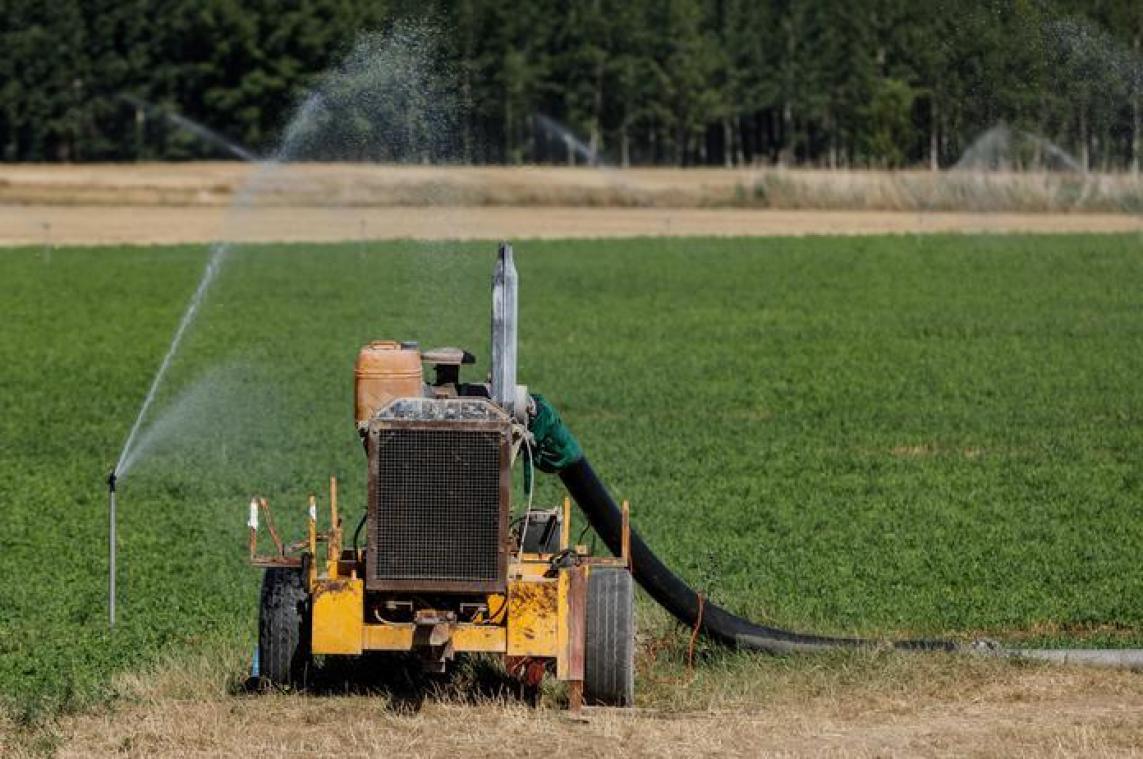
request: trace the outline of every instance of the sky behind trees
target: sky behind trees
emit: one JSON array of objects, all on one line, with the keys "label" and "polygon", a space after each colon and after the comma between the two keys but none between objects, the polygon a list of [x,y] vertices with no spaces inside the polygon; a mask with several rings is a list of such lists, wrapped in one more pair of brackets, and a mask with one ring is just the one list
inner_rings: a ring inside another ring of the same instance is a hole
[{"label": "sky behind trees", "polygon": [[[952,166],[986,130],[1003,124],[1001,135],[1030,135],[1008,158],[1020,165],[1051,164],[1043,148],[1055,142],[1083,167],[1117,171],[1136,167],[1140,156],[1143,4],[1135,0],[1003,0],[920,2],[913,0],[486,0],[355,2],[348,0],[52,0],[0,0],[0,157],[9,161],[162,160],[227,156],[161,117],[164,111],[182,113],[260,154],[270,153],[304,94],[352,50],[363,33],[413,23],[432,30],[421,50],[434,77],[429,97],[446,96],[454,115],[448,152],[384,150],[388,132],[358,142],[370,148],[318,156],[351,160],[444,160],[479,163],[582,162],[593,153],[613,164],[715,165],[772,164],[853,167]],[[577,155],[555,125],[563,124],[585,143]],[[397,129],[396,125],[349,121],[344,129]]]}]

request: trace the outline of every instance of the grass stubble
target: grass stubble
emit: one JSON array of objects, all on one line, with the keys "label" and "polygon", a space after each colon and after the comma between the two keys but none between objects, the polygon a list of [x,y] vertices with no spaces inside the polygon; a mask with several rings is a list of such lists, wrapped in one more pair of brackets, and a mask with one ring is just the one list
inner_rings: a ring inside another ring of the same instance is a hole
[{"label": "grass stubble", "polygon": [[1143,749],[1143,679],[1136,673],[942,654],[916,655],[887,652],[839,652],[807,657],[769,657],[701,648],[693,668],[687,664],[688,631],[664,623],[661,613],[644,609],[642,627],[657,626],[657,635],[641,635],[638,660],[639,705],[631,710],[588,708],[577,714],[564,711],[564,691],[548,682],[536,699],[519,694],[488,661],[462,663],[447,680],[430,684],[417,699],[387,689],[384,676],[367,684],[319,687],[316,693],[247,693],[242,684],[248,652],[237,648],[172,657],[113,677],[115,698],[97,708],[26,729],[9,728],[0,748],[11,757],[164,756],[285,756],[360,757],[396,754],[414,756],[743,756],[1131,756]]}]

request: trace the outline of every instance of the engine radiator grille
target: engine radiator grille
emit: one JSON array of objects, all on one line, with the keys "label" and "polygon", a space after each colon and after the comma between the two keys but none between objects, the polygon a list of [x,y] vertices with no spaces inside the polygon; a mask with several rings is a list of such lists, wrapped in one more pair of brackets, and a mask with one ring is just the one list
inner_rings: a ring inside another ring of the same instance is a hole
[{"label": "engine radiator grille", "polygon": [[368,584],[373,589],[440,591],[492,591],[502,589],[505,581],[505,541],[507,510],[506,463],[507,448],[499,431],[464,429],[462,424],[429,428],[378,428],[374,442],[371,524],[372,540]]}]

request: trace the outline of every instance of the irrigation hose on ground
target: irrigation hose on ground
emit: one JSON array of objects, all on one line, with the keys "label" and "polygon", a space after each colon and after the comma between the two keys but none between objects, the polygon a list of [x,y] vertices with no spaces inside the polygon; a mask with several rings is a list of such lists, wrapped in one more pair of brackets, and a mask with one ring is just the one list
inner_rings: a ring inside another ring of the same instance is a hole
[{"label": "irrigation hose on ground", "polygon": [[[679,621],[710,639],[731,648],[778,654],[813,652],[842,648],[953,652],[1143,670],[1143,649],[1076,650],[1038,649],[1007,649],[993,643],[979,642],[965,646],[952,641],[923,639],[887,641],[850,637],[832,637],[800,633],[759,624],[738,616],[704,599],[664,564],[650,549],[635,529],[630,529],[630,553],[633,577],[652,598]],[[554,408],[541,396],[533,396],[536,409],[530,428],[536,438],[536,466],[544,471],[558,473],[565,487],[609,550],[617,555],[621,552],[622,513]]]},{"label": "irrigation hose on ground", "polygon": [[[705,637],[733,648],[779,654],[813,652],[841,648],[889,648],[901,651],[930,651],[959,652],[1004,657],[1044,660],[1064,664],[1078,664],[1126,669],[1143,670],[1143,649],[1008,649],[992,644],[980,643],[963,646],[952,641],[927,639],[889,641],[844,637],[831,637],[800,633],[758,624],[733,614],[710,602],[700,600],[700,595],[676,575],[653,553],[635,530],[630,530],[630,552],[633,576],[643,589],[660,605],[685,625],[696,628]],[[557,471],[564,485],[608,548],[616,555],[620,554],[622,516],[619,508],[585,457]]]},{"label": "irrigation hose on ground", "polygon": [[[700,619],[700,595],[676,575],[654,554],[633,528],[630,532],[630,552],[633,576],[643,589],[660,605],[684,624],[697,628],[706,637],[733,648],[781,654],[839,648],[874,648],[886,646],[902,650],[954,651],[958,648],[953,642],[940,640],[909,640],[886,643],[863,638],[829,637],[798,633],[755,623],[735,615],[709,601],[703,602]],[[620,553],[622,516],[619,508],[586,459],[582,457],[559,471],[560,479],[607,547],[615,554]]]}]

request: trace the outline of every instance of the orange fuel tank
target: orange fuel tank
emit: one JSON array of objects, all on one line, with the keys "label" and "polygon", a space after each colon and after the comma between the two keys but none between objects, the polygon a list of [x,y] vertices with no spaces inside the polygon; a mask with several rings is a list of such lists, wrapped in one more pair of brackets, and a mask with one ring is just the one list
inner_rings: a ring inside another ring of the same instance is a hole
[{"label": "orange fuel tank", "polygon": [[415,347],[405,347],[394,341],[374,341],[363,347],[359,353],[355,368],[355,417],[358,424],[369,420],[374,413],[395,398],[410,397],[420,397],[423,393],[423,376],[420,350]]}]

